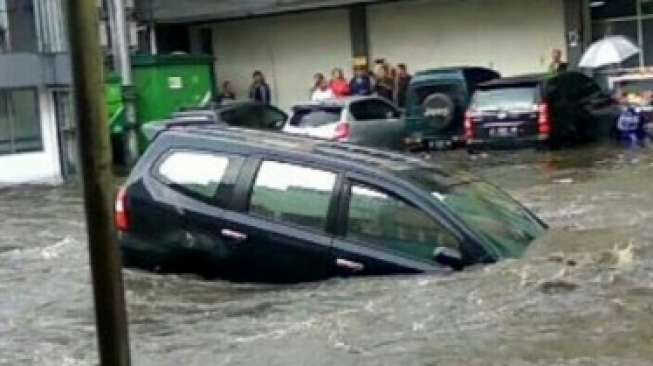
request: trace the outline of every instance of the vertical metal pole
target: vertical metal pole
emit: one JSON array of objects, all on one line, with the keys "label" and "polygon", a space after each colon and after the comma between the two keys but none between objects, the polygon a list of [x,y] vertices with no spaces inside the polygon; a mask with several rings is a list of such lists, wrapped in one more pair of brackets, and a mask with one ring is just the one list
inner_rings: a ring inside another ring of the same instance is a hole
[{"label": "vertical metal pole", "polygon": [[125,7],[124,0],[112,0],[116,27],[114,37],[117,47],[117,56],[121,75],[123,92],[123,101],[125,109],[126,125],[123,134],[123,150],[124,162],[127,167],[132,167],[135,163],[138,157],[138,126],[136,112],[136,97],[134,89],[132,72],[126,11]]},{"label": "vertical metal pole", "polygon": [[639,53],[639,69],[642,70],[645,68],[644,41],[643,36],[643,30],[642,7],[642,0],[637,0],[637,22],[638,38],[637,43],[641,51]]},{"label": "vertical metal pole", "polygon": [[102,366],[129,366],[130,362],[127,320],[121,269],[121,260],[113,224],[113,204],[114,192],[107,113],[103,87],[103,66],[101,50],[99,42],[99,26],[97,2],[88,0],[69,0],[67,8],[74,83],[74,93],[77,110],[76,118],[83,182],[90,262],[93,286],[100,361]]},{"label": "vertical metal pole", "polygon": [[112,53],[112,65],[114,69],[113,71],[120,73],[121,71],[121,65],[118,57],[119,51],[118,47],[118,43],[115,38],[118,33],[117,31],[116,16],[115,4],[110,0],[103,0],[104,5],[107,10],[109,18],[109,27],[110,33],[109,37],[111,45]]}]

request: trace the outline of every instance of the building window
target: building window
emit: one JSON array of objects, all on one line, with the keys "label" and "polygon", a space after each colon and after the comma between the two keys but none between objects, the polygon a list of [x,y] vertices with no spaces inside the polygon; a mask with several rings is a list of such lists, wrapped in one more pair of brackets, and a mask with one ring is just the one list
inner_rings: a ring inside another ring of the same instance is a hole
[{"label": "building window", "polygon": [[40,0],[35,2],[35,16],[37,20],[36,27],[38,33],[39,47],[40,52],[49,53],[62,53],[68,51],[68,44],[65,18],[65,14],[67,1],[59,0]]},{"label": "building window", "polygon": [[592,40],[595,41],[610,35],[623,35],[642,47],[642,54],[634,57],[622,63],[621,67],[653,66],[653,49],[649,50],[647,46],[653,45],[653,0],[608,0],[596,3],[591,9],[592,23]]},{"label": "building window", "polygon": [[38,107],[38,100],[36,91],[32,89],[26,89],[22,90],[0,90],[0,155],[21,153],[43,151],[43,146],[41,131],[41,126]]},{"label": "building window", "polygon": [[36,31],[33,2],[24,0],[0,0],[0,52],[36,52],[38,49],[38,43]]}]

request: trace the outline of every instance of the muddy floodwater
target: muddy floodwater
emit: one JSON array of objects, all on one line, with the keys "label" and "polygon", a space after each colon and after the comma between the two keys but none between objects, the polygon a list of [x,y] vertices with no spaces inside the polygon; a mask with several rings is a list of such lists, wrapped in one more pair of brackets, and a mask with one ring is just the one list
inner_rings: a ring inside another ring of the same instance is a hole
[{"label": "muddy floodwater", "polygon": [[[182,276],[158,276],[132,271],[125,271],[133,365],[144,365],[480,365],[653,365],[653,149],[629,153],[607,146],[548,153],[525,151],[520,153],[494,152],[473,158],[462,152],[436,154],[431,159],[466,168],[508,190],[551,225],[551,231],[531,247],[527,257],[444,277],[427,276],[333,280],[321,283],[290,286],[234,285],[226,282],[205,282]],[[97,364],[93,309],[80,192],[73,186],[60,188],[44,187],[0,188],[0,365],[43,365],[64,366]]]}]

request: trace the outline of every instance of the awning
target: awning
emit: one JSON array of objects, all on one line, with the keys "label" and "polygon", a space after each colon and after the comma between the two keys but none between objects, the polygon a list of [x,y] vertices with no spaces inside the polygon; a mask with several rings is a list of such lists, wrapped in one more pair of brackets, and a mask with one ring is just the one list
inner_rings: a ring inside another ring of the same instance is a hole
[{"label": "awning", "polygon": [[290,12],[344,6],[356,4],[379,2],[385,0],[180,0],[136,0],[140,19],[154,21],[158,23],[177,23],[211,21],[233,19],[255,16],[269,15]]}]

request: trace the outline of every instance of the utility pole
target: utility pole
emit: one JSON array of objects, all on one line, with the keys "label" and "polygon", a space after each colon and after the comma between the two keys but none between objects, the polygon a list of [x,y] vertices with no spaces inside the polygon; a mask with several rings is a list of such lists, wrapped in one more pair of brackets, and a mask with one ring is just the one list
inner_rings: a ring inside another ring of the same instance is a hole
[{"label": "utility pole", "polygon": [[126,312],[121,267],[121,260],[113,224],[113,209],[114,193],[107,112],[104,96],[103,64],[99,38],[99,27],[97,1],[87,0],[69,0],[67,6],[74,84],[74,93],[76,105],[76,118],[83,182],[90,262],[93,286],[100,364],[104,366],[130,366],[130,359]]},{"label": "utility pole", "polygon": [[124,162],[127,167],[131,168],[135,163],[138,158],[139,153],[138,142],[138,125],[136,113],[136,97],[133,82],[133,78],[131,64],[131,55],[130,51],[126,9],[124,0],[109,0],[109,7],[112,7],[110,14],[113,14],[114,19],[111,23],[114,28],[112,30],[112,41],[114,45],[113,49],[118,53],[113,56],[118,59],[118,66],[122,81],[123,101],[125,111],[126,123],[122,142]]}]

